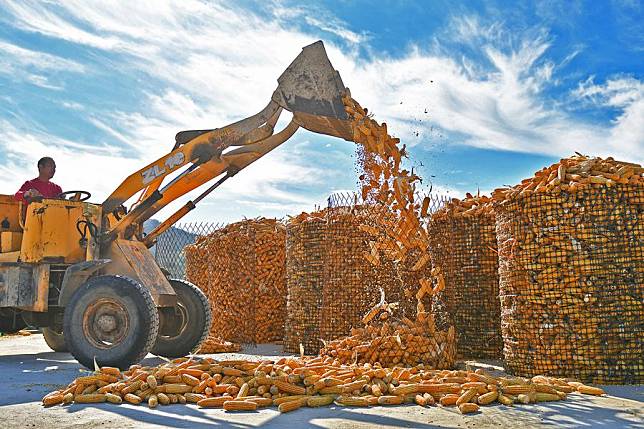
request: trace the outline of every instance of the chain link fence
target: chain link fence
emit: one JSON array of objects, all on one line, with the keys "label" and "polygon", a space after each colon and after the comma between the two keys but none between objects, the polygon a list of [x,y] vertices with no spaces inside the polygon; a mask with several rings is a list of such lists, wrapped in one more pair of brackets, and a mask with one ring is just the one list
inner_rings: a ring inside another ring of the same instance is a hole
[{"label": "chain link fence", "polygon": [[153,253],[158,264],[163,268],[169,271],[173,278],[186,279],[186,258],[184,252],[184,248],[189,245],[194,244],[198,237],[208,235],[226,226],[226,223],[204,222],[192,222],[190,223],[178,223],[159,236],[155,245]]}]

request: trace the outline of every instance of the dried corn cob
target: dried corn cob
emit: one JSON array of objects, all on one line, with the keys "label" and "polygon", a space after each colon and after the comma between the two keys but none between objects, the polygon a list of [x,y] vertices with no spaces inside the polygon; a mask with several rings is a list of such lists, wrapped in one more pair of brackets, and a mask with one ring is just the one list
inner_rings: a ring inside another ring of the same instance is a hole
[{"label": "dried corn cob", "polygon": [[78,395],[74,397],[74,402],[79,403],[99,403],[104,402],[108,399],[107,398],[105,394],[85,394],[81,395]]},{"label": "dried corn cob", "polygon": [[293,411],[300,408],[306,404],[309,398],[300,398],[294,400],[281,403],[278,407],[278,410],[282,413]]},{"label": "dried corn cob", "polygon": [[257,408],[257,403],[250,401],[230,400],[223,403],[224,410],[229,411],[255,411]]},{"label": "dried corn cob", "polygon": [[462,403],[458,405],[459,411],[463,414],[473,413],[479,411],[479,405],[478,405],[474,403],[465,402],[467,403]]}]

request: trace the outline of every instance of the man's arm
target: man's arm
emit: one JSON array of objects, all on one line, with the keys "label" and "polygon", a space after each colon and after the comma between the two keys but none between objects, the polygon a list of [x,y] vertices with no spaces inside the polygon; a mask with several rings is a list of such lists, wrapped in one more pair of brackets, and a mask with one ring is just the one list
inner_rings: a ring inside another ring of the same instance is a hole
[{"label": "man's arm", "polygon": [[29,204],[26,198],[30,198],[35,196],[39,196],[41,194],[37,190],[32,187],[29,181],[26,181],[20,188],[18,192],[14,196],[14,200],[21,201],[25,204]]}]

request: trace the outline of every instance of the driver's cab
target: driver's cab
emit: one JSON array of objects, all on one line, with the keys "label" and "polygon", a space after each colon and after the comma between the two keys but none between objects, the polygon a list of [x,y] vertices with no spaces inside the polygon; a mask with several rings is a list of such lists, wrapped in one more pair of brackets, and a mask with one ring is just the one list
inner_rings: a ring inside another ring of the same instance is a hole
[{"label": "driver's cab", "polygon": [[71,264],[91,259],[95,250],[91,238],[100,232],[101,218],[101,206],[81,201],[80,195],[71,193],[71,199],[45,199],[31,202],[24,211],[22,203],[15,201],[12,195],[0,195],[0,263],[5,262]]}]

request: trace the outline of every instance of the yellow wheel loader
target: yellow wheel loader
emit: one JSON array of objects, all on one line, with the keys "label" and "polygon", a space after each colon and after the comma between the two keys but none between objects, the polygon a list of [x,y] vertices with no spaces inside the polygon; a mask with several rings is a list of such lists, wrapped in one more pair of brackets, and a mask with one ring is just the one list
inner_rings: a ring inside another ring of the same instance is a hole
[{"label": "yellow wheel loader", "polygon": [[[322,42],[318,41],[304,48],[281,76],[270,102],[259,113],[222,128],[178,132],[172,151],[129,176],[102,204],[88,202],[90,194],[84,191],[65,192],[57,198],[31,201],[25,209],[8,195],[0,196],[0,332],[20,329],[25,323],[42,328],[46,340],[53,350],[67,350],[84,366],[93,367],[94,358],[99,364],[124,368],[139,361],[149,352],[168,357],[177,357],[196,351],[208,333],[211,323],[209,302],[200,290],[186,281],[167,278],[149,250],[158,236],[193,209],[198,202],[235,174],[287,140],[301,127],[315,132],[352,140],[353,132],[341,98],[349,94],[327,56]],[[147,234],[143,234],[143,223],[172,201],[215,179],[214,183]],[[292,118],[285,128],[275,134],[274,129],[283,110],[291,112]],[[134,201],[129,210],[124,204]]]}]

